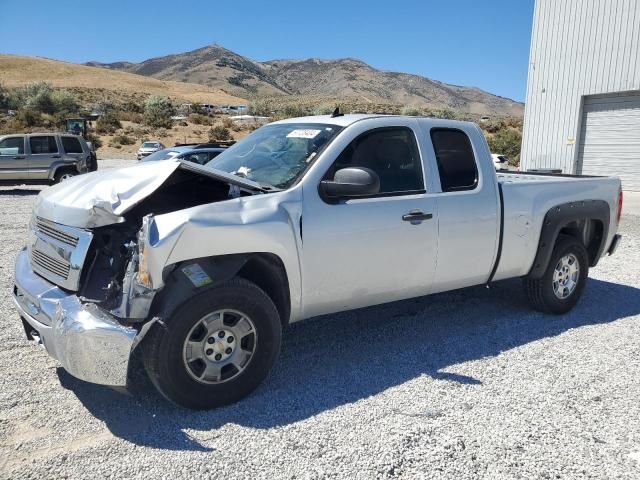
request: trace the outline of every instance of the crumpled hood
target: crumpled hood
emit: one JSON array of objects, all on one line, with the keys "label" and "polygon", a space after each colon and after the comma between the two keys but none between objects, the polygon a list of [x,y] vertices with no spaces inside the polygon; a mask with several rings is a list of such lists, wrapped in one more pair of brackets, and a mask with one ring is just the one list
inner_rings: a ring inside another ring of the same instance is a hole
[{"label": "crumpled hood", "polygon": [[60,224],[82,228],[94,228],[124,221],[122,215],[160,187],[175,170],[179,168],[180,163],[173,161],[162,161],[140,163],[130,167],[99,171],[77,176],[42,191],[37,197],[35,209],[36,215]]}]

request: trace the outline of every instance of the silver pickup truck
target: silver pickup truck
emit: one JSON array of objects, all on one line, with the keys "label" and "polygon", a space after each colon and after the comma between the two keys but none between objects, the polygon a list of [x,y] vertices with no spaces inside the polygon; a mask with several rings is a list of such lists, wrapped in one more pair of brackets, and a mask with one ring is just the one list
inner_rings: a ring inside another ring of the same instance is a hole
[{"label": "silver pickup truck", "polygon": [[485,139],[476,124],[425,118],[339,114],[286,120],[263,126],[204,166],[179,161],[147,162],[123,169],[86,174],[45,190],[38,196],[31,221],[27,246],[17,257],[13,296],[28,338],[39,342],[74,376],[93,383],[126,386],[133,352],[139,350],[148,375],[160,391],[173,402],[191,408],[210,408],[236,401],[254,390],[269,373],[278,356],[283,326],[306,318],[521,276],[526,296],[534,308],[552,314],[563,314],[578,303],[590,270],[606,252],[613,254],[620,238],[617,231],[622,205],[621,184],[617,178],[496,172]]}]

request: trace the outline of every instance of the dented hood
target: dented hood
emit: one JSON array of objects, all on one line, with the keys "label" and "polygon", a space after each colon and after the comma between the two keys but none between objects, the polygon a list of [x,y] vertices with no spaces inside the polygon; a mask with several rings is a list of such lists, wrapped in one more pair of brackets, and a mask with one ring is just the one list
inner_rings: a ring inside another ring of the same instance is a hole
[{"label": "dented hood", "polygon": [[92,228],[117,223],[124,221],[123,214],[160,187],[175,170],[181,165],[177,162],[169,161],[161,162],[146,162],[118,169],[99,171],[77,176],[42,191],[37,197],[35,211],[36,215],[61,224],[83,228]]},{"label": "dented hood", "polygon": [[37,198],[35,212],[37,216],[65,225],[82,228],[94,228],[124,221],[123,214],[128,211],[155,191],[178,169],[184,170],[216,179],[246,189],[264,192],[278,190],[231,174],[195,164],[170,160],[166,161],[143,162],[126,168],[99,171],[77,176],[42,191]]}]

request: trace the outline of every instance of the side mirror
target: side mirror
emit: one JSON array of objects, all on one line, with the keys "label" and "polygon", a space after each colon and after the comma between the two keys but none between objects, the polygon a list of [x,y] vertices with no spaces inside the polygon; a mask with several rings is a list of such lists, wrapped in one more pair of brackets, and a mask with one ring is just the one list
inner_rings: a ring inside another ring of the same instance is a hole
[{"label": "side mirror", "polygon": [[378,175],[372,170],[364,167],[349,167],[337,171],[334,176],[334,180],[325,180],[320,183],[321,192],[326,198],[335,199],[376,194],[380,189],[380,183]]}]

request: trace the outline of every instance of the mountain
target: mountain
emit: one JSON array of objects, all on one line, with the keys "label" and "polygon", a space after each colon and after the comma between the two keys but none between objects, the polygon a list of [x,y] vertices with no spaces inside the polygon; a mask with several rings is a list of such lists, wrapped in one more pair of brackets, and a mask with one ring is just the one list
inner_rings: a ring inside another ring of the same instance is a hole
[{"label": "mountain", "polygon": [[158,79],[202,84],[214,88],[223,90],[240,97],[253,97],[281,95],[336,97],[351,97],[370,103],[390,103],[434,109],[448,108],[461,112],[479,115],[505,115],[522,116],[524,104],[510,99],[494,95],[477,88],[452,85],[417,75],[379,70],[359,60],[349,58],[333,60],[310,59],[302,60],[278,60],[256,62],[217,45],[212,45],[189,52],[153,58],[139,63],[123,62],[109,63],[89,62],[88,65],[153,77]]},{"label": "mountain", "polygon": [[134,98],[144,99],[149,94],[168,96],[182,101],[193,102],[244,103],[243,97],[233,96],[219,89],[204,85],[156,79],[123,71],[109,70],[42,58],[0,54],[0,83],[10,87],[19,86],[38,81],[47,81],[55,87],[64,88],[76,91],[93,102],[112,98],[117,104]]}]

